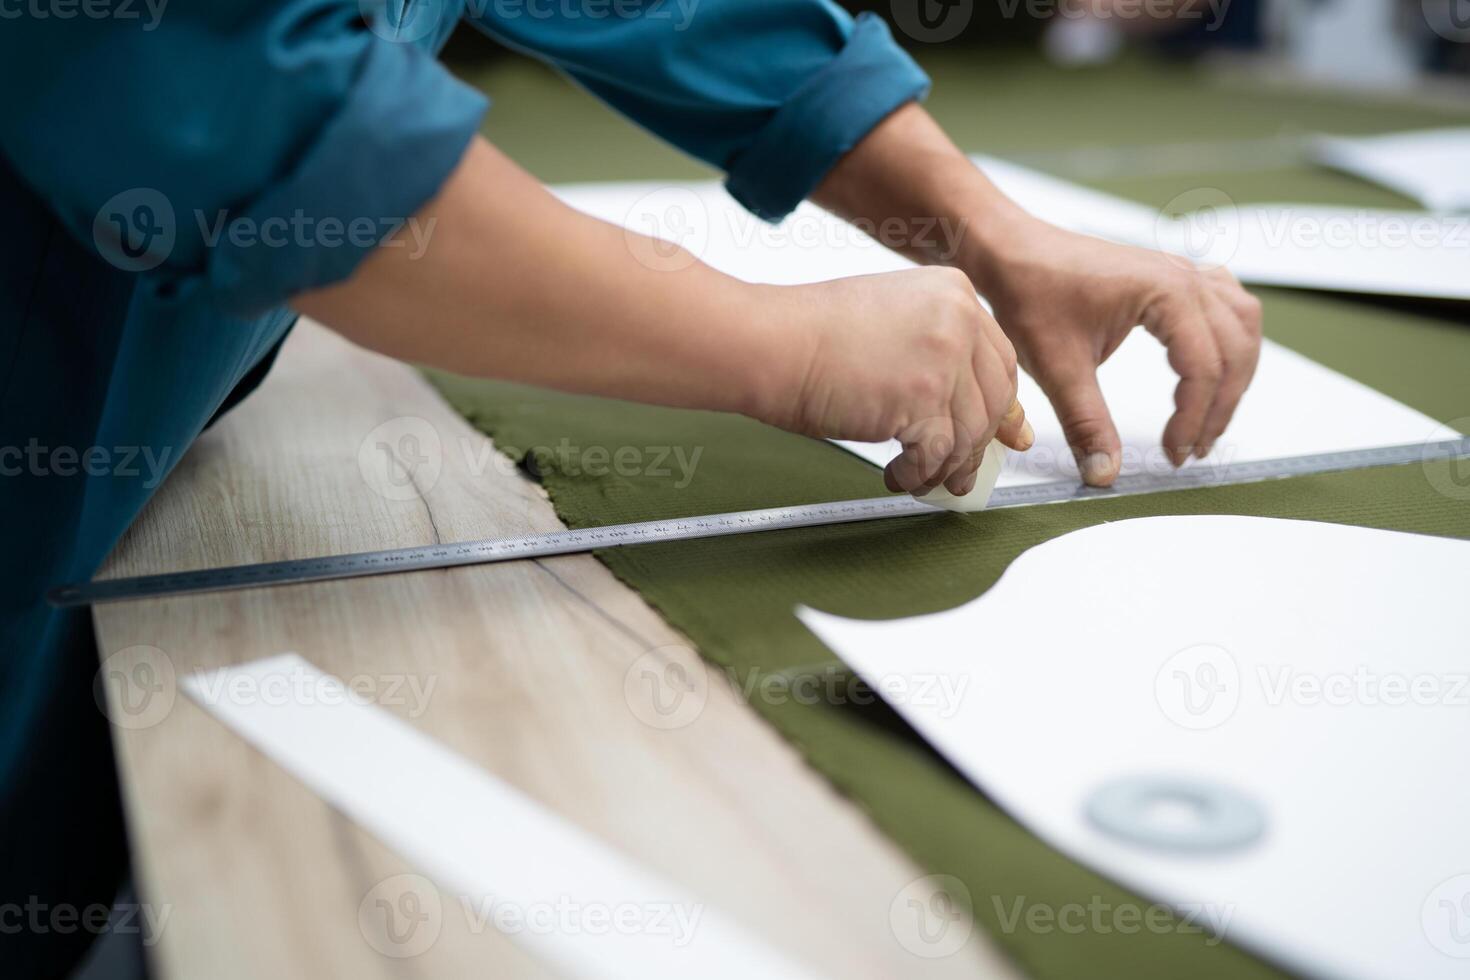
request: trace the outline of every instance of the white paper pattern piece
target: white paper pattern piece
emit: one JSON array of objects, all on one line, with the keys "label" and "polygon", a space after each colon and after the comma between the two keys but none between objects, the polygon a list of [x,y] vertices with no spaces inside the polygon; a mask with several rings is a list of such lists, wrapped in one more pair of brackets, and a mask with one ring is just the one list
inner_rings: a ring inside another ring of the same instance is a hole
[{"label": "white paper pattern piece", "polygon": [[[1206,459],[1188,461],[1189,468],[1408,443],[1452,436],[1434,420],[1378,392],[1277,344],[1265,341],[1258,371],[1229,428]],[[1135,330],[1098,372],[1124,447],[1122,473],[1164,474],[1173,471],[1160,445],[1164,427],[1173,409],[1173,389],[1177,381],[1163,347],[1142,330]],[[997,485],[1003,487],[1078,478],[1077,467],[1054,411],[1036,383],[1022,371],[1018,396],[1036,433],[1036,444],[1027,453],[1010,453]],[[841,442],[837,444],[882,467],[902,449],[898,443]]]},{"label": "white paper pattern piece", "polygon": [[1159,214],[1156,209],[1049,175],[1025,166],[989,156],[977,155],[970,157],[1000,190],[1034,216],[1063,228],[1118,242],[1156,248],[1162,246],[1154,242],[1159,230]]},{"label": "white paper pattern piece", "polygon": [[1388,188],[1438,211],[1470,211],[1470,128],[1446,128],[1361,137],[1323,137],[1316,141],[1313,154],[1318,162]]},{"label": "white paper pattern piece", "polygon": [[[1226,266],[1244,283],[1374,294],[1470,300],[1470,215],[1428,215],[1410,211],[1280,203],[1236,203],[1219,189],[1199,188],[1181,195],[1175,203],[1187,212],[1179,216],[1163,215],[1149,208],[1002,161],[981,157],[975,159],[1005,193],[1035,215],[1065,228],[1125,244],[1168,251],[1201,266]],[[1451,179],[1465,180],[1470,170],[1460,170]]]},{"label": "white paper pattern piece", "polygon": [[[1363,293],[1470,300],[1470,216],[1289,204],[1237,204],[1217,189],[1200,188],[1174,202],[1190,212],[1181,217],[1161,216],[1158,210],[994,158],[972,157],[1006,195],[1037,216],[1067,229],[1126,244],[1172,252],[1195,264],[1226,265],[1245,283]],[[746,212],[714,182],[566,184],[552,189],[568,204],[616,224],[676,243],[714,267],[752,283],[793,284],[909,268],[912,264],[879,244],[885,238],[881,225],[862,231],[805,202],[777,226],[768,225]],[[968,229],[945,218],[905,229],[929,239],[940,252],[956,250]]]},{"label": "white paper pattern piece", "polygon": [[[1215,516],[1146,518],[1094,526],[1042,544],[1020,556],[988,594],[948,612],[893,621],[861,622],[803,609],[802,620],[966,776],[1047,843],[1152,899],[1168,902],[1234,941],[1307,976],[1376,980],[1463,978],[1470,969],[1470,791],[1464,758],[1470,727],[1470,645],[1458,620],[1470,587],[1470,542],[1310,522]],[[1108,832],[1088,812],[1104,786],[1135,779],[1208,782],[1260,814],[1262,826],[1219,853],[1188,853],[1132,842]]]},{"label": "white paper pattern piece", "polygon": [[[360,825],[443,888],[499,926],[502,921],[521,924],[506,934],[565,975],[596,980],[709,977],[743,980],[750,977],[805,978],[811,975],[674,884],[652,874],[582,830],[380,708],[361,701],[336,678],[322,673],[292,653],[186,678],[183,683],[190,697],[348,818]],[[606,918],[607,927],[562,928],[554,910],[571,907]],[[519,918],[504,918],[507,908]]]},{"label": "white paper pattern piece", "polygon": [[1435,215],[1418,212],[1280,203],[1222,205],[1162,224],[1157,241],[1136,243],[1177,253],[1205,266],[1226,266],[1244,283],[1428,298],[1470,299],[1470,215]]}]

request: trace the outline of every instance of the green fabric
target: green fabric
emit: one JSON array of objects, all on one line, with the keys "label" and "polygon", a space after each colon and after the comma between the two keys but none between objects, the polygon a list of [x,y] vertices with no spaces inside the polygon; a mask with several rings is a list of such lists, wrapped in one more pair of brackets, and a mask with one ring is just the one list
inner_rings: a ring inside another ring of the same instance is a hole
[{"label": "green fabric", "polygon": [[[1001,926],[1017,907],[1150,906],[1042,844],[970,786],[883,706],[783,698],[772,679],[843,671],[842,664],[791,615],[797,603],[854,617],[889,618],[949,608],[978,596],[1026,549],[1064,533],[1103,521],[1158,514],[1240,514],[1309,519],[1470,538],[1470,496],[1450,497],[1435,490],[1422,466],[1407,466],[1236,487],[960,515],[953,514],[604,551],[597,556],[748,693],[752,705],[926,870],[958,876],[970,889],[977,919],[1034,977],[1266,977],[1275,970],[1228,944],[1212,944],[1196,931],[1041,930]],[[744,418],[609,402],[433,373],[432,380],[455,407],[518,459],[538,446],[536,466],[561,517],[572,527],[869,496],[883,492],[878,470],[836,448],[764,427]],[[1394,305],[1266,289],[1267,335],[1439,419],[1470,428],[1470,328],[1464,308]],[[1103,89],[1095,110],[1131,91],[1135,108],[1178,114],[1188,106],[1216,112],[1227,136],[1269,134],[1284,116],[1318,113],[1323,100],[1253,99],[1243,106],[1166,71],[1174,87],[1141,85],[1137,68],[1128,68],[1072,87],[1060,115],[1081,120]],[[1103,187],[1157,204],[1206,180],[1243,200],[1278,196],[1303,188],[1345,203],[1384,203],[1384,194],[1332,176],[1305,171],[1121,181]],[[688,484],[669,456],[666,475],[607,467],[586,451],[634,447],[639,463],[651,468],[664,447],[676,447],[698,464]],[[1365,130],[1424,123],[1423,114],[1339,108],[1326,116],[1332,128]],[[1039,99],[1019,84],[987,96],[1019,100],[1010,133],[1055,133],[1025,114]],[[1112,102],[1113,116],[1142,134],[1158,127]]]}]

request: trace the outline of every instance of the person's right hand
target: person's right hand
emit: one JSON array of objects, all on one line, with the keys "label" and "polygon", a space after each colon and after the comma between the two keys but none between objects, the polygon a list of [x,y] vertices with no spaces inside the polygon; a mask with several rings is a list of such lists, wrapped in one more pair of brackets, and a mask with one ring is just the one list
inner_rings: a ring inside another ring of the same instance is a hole
[{"label": "person's right hand", "polygon": [[776,373],[781,379],[755,414],[760,420],[806,435],[874,442],[897,438],[905,448],[884,470],[889,489],[922,495],[940,484],[956,496],[969,493],[986,447],[993,438],[1016,450],[1027,450],[1035,439],[1017,399],[1017,358],[1012,345],[980,303],[966,274],[949,268],[928,267],[792,287],[772,287],[773,302],[786,308],[800,355]]}]

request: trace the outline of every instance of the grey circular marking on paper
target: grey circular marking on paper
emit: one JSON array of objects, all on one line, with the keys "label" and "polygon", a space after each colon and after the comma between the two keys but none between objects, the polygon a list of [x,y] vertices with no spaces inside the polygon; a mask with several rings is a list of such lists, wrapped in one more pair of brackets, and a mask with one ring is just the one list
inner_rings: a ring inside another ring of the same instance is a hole
[{"label": "grey circular marking on paper", "polygon": [[1255,801],[1227,787],[1179,777],[1134,776],[1117,779],[1094,791],[1086,803],[1087,818],[1095,827],[1121,840],[1151,848],[1193,852],[1221,852],[1248,846],[1263,836],[1266,824],[1264,812]]}]

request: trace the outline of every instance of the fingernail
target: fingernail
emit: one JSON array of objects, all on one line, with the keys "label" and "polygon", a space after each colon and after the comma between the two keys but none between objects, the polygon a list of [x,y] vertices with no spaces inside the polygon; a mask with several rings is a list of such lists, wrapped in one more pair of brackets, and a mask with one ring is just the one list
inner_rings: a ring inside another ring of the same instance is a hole
[{"label": "fingernail", "polygon": [[1208,456],[1213,449],[1213,444],[1209,444],[1197,447],[1196,447],[1194,455],[1199,459],[1203,459]]},{"label": "fingernail", "polygon": [[1081,471],[1085,482],[1091,485],[1097,485],[1112,481],[1116,473],[1116,468],[1112,458],[1108,453],[1096,452],[1088,455],[1082,460]]},{"label": "fingernail", "polygon": [[1035,436],[1033,427],[1029,421],[1024,421],[1019,436],[1019,450],[1024,451],[1029,449],[1035,444]]}]

